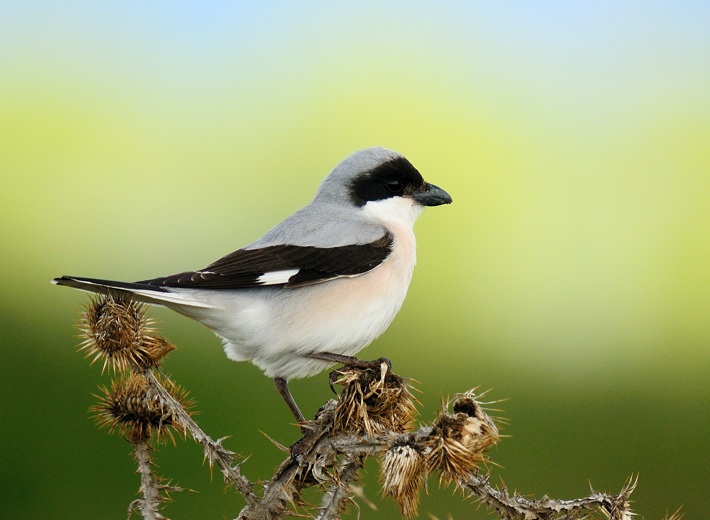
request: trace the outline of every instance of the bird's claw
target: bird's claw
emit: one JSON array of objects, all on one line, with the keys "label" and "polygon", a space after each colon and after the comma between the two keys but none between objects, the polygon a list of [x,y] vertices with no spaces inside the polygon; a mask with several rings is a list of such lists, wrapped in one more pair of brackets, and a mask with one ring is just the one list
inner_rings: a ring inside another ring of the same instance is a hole
[{"label": "bird's claw", "polygon": [[392,367],[392,363],[389,358],[383,357],[373,360],[360,360],[354,357],[350,359],[342,361],[343,367],[339,369],[330,372],[329,377],[329,387],[333,393],[337,394],[337,393],[333,385],[338,384],[340,376],[342,373],[343,369],[352,368],[363,370],[375,370],[380,369],[384,363],[386,367],[385,373],[391,372]]}]

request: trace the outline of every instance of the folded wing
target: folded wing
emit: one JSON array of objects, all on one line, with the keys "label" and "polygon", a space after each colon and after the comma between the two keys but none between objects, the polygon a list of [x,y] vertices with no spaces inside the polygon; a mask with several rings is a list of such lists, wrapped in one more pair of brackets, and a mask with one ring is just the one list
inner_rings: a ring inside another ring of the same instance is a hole
[{"label": "folded wing", "polygon": [[203,269],[137,282],[142,285],[166,287],[205,289],[235,289],[273,285],[279,285],[290,288],[313,284],[339,277],[357,276],[377,267],[388,257],[392,249],[393,237],[387,232],[384,236],[370,243],[349,245],[326,248],[312,246],[274,245],[251,249],[240,249],[220,259]]}]

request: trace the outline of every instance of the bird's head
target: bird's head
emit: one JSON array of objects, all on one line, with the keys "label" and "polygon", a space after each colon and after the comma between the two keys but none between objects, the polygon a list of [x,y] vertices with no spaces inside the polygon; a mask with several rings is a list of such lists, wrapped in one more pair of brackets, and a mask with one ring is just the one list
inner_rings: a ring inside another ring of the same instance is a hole
[{"label": "bird's head", "polygon": [[441,188],[425,181],[417,169],[402,154],[380,147],[372,147],[353,153],[338,164],[323,182],[315,198],[348,204],[384,215],[403,211],[414,218],[419,215],[425,206],[436,206],[453,202],[451,196]]}]

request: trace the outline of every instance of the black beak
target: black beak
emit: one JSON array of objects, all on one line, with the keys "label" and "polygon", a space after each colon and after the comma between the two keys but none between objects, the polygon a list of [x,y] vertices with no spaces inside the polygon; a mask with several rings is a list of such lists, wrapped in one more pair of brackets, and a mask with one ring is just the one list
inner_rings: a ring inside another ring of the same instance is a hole
[{"label": "black beak", "polygon": [[413,197],[416,201],[425,206],[435,206],[452,203],[452,197],[444,190],[430,183],[426,183],[421,190],[414,193]]}]

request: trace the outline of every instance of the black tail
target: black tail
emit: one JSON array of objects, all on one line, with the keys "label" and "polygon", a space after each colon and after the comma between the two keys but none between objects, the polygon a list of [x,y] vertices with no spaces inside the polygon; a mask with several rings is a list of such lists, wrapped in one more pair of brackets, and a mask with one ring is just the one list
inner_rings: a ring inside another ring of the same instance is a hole
[{"label": "black tail", "polygon": [[210,304],[193,298],[193,295],[182,292],[176,292],[165,287],[141,282],[124,282],[73,276],[63,276],[52,280],[52,284],[66,286],[90,292],[102,294],[110,294],[123,293],[130,294],[137,300],[149,303],[174,307],[171,303],[183,307],[211,307]]},{"label": "black tail", "polygon": [[92,292],[103,293],[113,290],[132,292],[136,290],[148,290],[156,292],[168,292],[160,286],[149,285],[144,283],[133,283],[74,276],[63,276],[52,280],[52,284],[67,286]]}]

